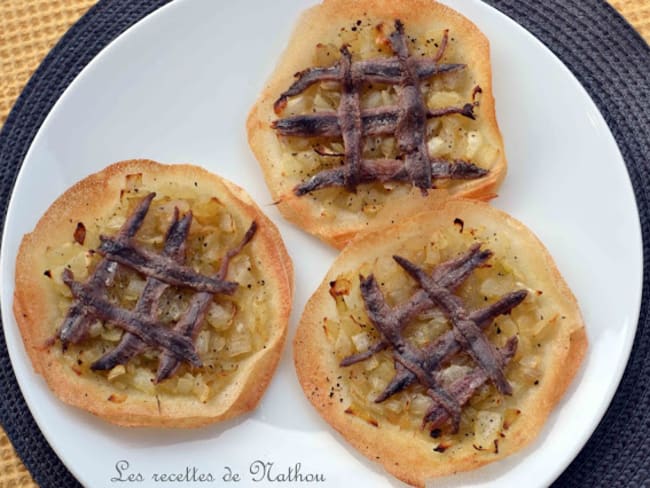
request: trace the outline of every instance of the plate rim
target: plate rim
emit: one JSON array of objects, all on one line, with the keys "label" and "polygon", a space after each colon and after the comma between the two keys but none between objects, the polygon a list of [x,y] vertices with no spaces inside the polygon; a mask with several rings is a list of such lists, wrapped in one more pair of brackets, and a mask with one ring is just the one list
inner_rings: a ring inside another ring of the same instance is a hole
[{"label": "plate rim", "polygon": [[[576,457],[597,429],[619,388],[622,377],[628,363],[641,317],[640,316],[644,275],[643,270],[645,263],[643,252],[643,236],[638,205],[638,200],[628,167],[617,140],[615,136],[597,104],[589,92],[568,67],[565,62],[538,38],[520,24],[487,2],[481,2],[495,13],[507,19],[512,25],[517,27],[552,55],[563,66],[565,73],[569,75],[581,90],[585,92],[601,118],[603,123],[608,129],[614,141],[627,178],[628,189],[633,197],[634,208],[636,212],[639,241],[636,246],[640,253],[640,267],[636,310],[634,324],[627,337],[625,361],[621,362],[616,373],[616,386],[598,416],[598,420],[583,440],[579,443],[580,447],[576,451],[557,472],[553,479],[557,478]],[[11,214],[12,210],[14,190],[18,184],[23,174],[23,163],[30,158],[31,151],[38,141],[51,116],[65,100],[69,93],[73,91],[77,83],[92,70],[96,63],[101,63],[102,55],[109,49],[123,42],[128,42],[129,35],[144,23],[148,22],[160,12],[189,2],[192,0],[177,0],[165,4],[148,14],[130,26],[117,37],[102,47],[101,51],[83,68],[67,87],[51,108],[31,142],[18,171],[17,176],[12,186],[11,196],[7,210],[7,216]],[[3,222],[2,245],[3,250],[7,236],[6,229],[7,217]],[[0,293],[4,293],[4,279],[0,283]],[[71,472],[76,473],[70,464],[64,463]],[[38,419],[32,414],[42,432],[44,432]],[[57,449],[50,443],[54,451],[58,453]],[[23,384],[19,384],[22,393]],[[3,327],[4,325],[7,321],[3,320]],[[9,351],[11,357],[13,352]],[[14,360],[12,356],[12,365]]]}]

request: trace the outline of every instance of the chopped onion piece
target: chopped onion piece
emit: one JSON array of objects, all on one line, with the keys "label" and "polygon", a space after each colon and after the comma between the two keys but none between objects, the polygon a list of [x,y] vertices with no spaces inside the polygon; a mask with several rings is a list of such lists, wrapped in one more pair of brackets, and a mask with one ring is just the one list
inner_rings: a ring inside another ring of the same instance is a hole
[{"label": "chopped onion piece", "polygon": [[127,286],[124,290],[124,295],[123,295],[126,300],[137,300],[141,296],[145,286],[145,281],[134,276],[130,280]]},{"label": "chopped onion piece", "polygon": [[420,418],[423,417],[431,405],[432,401],[428,396],[421,394],[417,393],[412,395],[410,404],[409,408],[409,412],[416,416]]},{"label": "chopped onion piece", "polygon": [[437,375],[440,382],[444,384],[444,385],[448,385],[459,379],[460,379],[467,375],[472,369],[471,367],[467,366],[457,365],[453,364],[443,370]]},{"label": "chopped onion piece", "polygon": [[352,336],[352,341],[359,352],[365,351],[369,348],[370,344],[370,337],[367,332],[362,332]]},{"label": "chopped onion piece", "polygon": [[138,368],[135,372],[133,378],[133,385],[139,390],[144,392],[148,394],[155,394],[154,378],[153,373],[146,369]]},{"label": "chopped onion piece", "polygon": [[206,319],[212,328],[218,331],[223,331],[228,329],[232,324],[235,314],[235,306],[230,302],[225,302],[221,304],[213,302],[208,310],[206,314]]},{"label": "chopped onion piece", "polygon": [[127,372],[125,366],[120,364],[111,369],[108,374],[107,378],[110,382],[111,381],[118,377],[123,375]]},{"label": "chopped onion piece", "polygon": [[475,440],[477,445],[487,449],[492,446],[494,441],[497,437],[502,428],[503,418],[502,414],[483,410],[478,412],[475,418],[474,424]]}]

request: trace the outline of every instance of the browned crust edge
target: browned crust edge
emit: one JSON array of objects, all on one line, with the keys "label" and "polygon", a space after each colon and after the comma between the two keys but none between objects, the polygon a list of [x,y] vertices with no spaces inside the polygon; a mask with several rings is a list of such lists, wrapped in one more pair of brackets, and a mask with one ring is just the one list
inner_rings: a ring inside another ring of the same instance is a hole
[{"label": "browned crust edge", "polygon": [[[165,165],[144,159],[119,162],[85,178],[72,186],[54,202],[41,218],[32,232],[24,236],[18,252],[13,310],[28,355],[36,372],[42,375],[56,396],[68,404],[84,409],[113,423],[126,426],[196,427],[232,418],[256,407],[271,379],[279,360],[285,341],[293,294],[293,267],[277,228],[240,187],[199,167],[187,164]],[[130,393],[126,402],[118,404],[107,401],[112,390],[89,379],[78,377],[51,358],[51,349],[45,349],[44,344],[52,335],[45,289],[47,283],[43,276],[43,250],[48,242],[63,242],[71,236],[77,221],[90,221],[115,203],[124,184],[124,175],[142,172],[144,187],[155,189],[166,181],[174,180],[196,185],[197,191],[215,193],[233,210],[259,224],[258,231],[252,243],[254,253],[262,258],[275,292],[273,309],[274,316],[268,319],[273,326],[267,347],[244,361],[222,404],[214,401],[219,395],[206,404],[194,400],[158,399],[142,393]]]}]

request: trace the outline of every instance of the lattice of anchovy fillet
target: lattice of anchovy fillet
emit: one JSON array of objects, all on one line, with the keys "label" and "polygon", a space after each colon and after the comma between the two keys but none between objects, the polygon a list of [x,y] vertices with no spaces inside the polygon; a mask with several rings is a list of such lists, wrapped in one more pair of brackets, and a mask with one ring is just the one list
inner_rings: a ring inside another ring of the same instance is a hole
[{"label": "lattice of anchovy fillet", "polygon": [[[458,431],[462,406],[467,403],[476,390],[488,381],[492,382],[499,392],[507,395],[511,394],[511,387],[504,375],[504,369],[516,352],[517,336],[510,337],[501,350],[494,347],[482,331],[499,315],[508,313],[526,297],[527,291],[522,289],[507,294],[489,306],[470,312],[453,292],[476,268],[486,262],[492,254],[490,250],[481,250],[480,244],[476,244],[460,257],[441,263],[429,274],[403,257],[394,256],[395,261],[419,283],[420,287],[406,303],[390,308],[374,276],[361,277],[361,292],[369,319],[381,335],[381,340],[373,344],[365,351],[344,358],[339,365],[345,367],[367,359],[381,350],[391,349],[396,371],[395,375],[383,392],[374,401],[380,403],[416,382],[426,387],[426,394],[434,401],[423,419],[423,425],[428,424],[432,432],[450,421],[453,433]],[[418,315],[433,308],[440,308],[451,324],[453,328],[422,348],[417,348],[406,340],[403,335],[404,328]],[[456,354],[467,352],[477,366],[471,372],[453,382],[445,388],[439,382],[438,373]]]},{"label": "lattice of anchovy fillet", "polygon": [[[358,185],[371,182],[408,181],[425,193],[433,187],[435,179],[475,179],[485,176],[488,171],[464,160],[449,160],[431,157],[428,152],[426,140],[427,120],[452,114],[458,114],[474,119],[474,109],[478,104],[476,97],[481,90],[479,86],[474,89],[472,102],[459,107],[450,107],[434,110],[428,109],[421,93],[420,82],[436,75],[465,69],[465,64],[440,64],[448,42],[448,34],[446,30],[435,57],[415,57],[410,55],[402,21],[395,20],[395,31],[388,37],[395,56],[354,62],[347,46],[341,47],[341,59],[331,67],[319,67],[307,69],[297,74],[298,79],[274,103],[275,112],[279,115],[286,105],[289,97],[298,95],[315,83],[323,81],[335,81],[341,84],[341,97],[338,111],[292,116],[275,120],[272,125],[279,135],[290,136],[336,138],[343,140],[344,154],[328,153],[315,148],[318,155],[343,157],[343,165],[333,169],[323,170],[293,189],[297,197],[325,187],[344,187],[353,193]],[[363,85],[372,82],[394,85],[398,96],[398,105],[361,110],[360,96]],[[363,157],[363,137],[380,135],[395,135],[400,155],[393,159],[367,159]]]},{"label": "lattice of anchovy fillet", "polygon": [[[219,271],[213,276],[205,276],[184,265],[186,242],[192,219],[191,210],[179,219],[179,211],[175,210],[165,238],[163,251],[159,254],[136,244],[133,240],[145,218],[156,193],[151,193],[143,199],[118,232],[115,237],[100,236],[101,244],[97,250],[103,257],[86,283],[76,282],[71,270],[65,269],[62,278],[73,294],[74,300],[57,334],[65,349],[68,343],[80,343],[86,336],[90,325],[97,319],[112,323],[125,330],[120,343],[91,365],[92,370],[109,370],[118,365],[127,363],[131,358],[149,348],[160,349],[159,364],[155,380],[159,382],[172,376],[183,360],[196,367],[202,365],[194,346],[194,340],[198,334],[205,314],[215,294],[231,295],[237,290],[238,283],[226,280],[229,263],[254,236],[257,227],[254,221],[240,243],[228,252],[222,260]],[[120,265],[136,271],[146,277],[144,288],[133,310],[121,308],[107,299],[107,290],[112,284]],[[157,320],[157,308],[160,297],[169,286],[188,288],[195,291],[186,310],[172,327],[168,327]]]}]

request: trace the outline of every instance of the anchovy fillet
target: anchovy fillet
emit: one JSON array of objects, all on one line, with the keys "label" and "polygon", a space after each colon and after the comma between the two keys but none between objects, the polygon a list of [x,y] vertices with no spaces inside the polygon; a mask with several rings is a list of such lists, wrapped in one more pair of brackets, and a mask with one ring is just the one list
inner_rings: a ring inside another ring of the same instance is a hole
[{"label": "anchovy fillet", "polygon": [[[77,300],[75,300],[68,311],[64,320],[58,331],[58,336],[64,347],[69,343],[77,343],[85,337],[88,329],[92,322],[93,318],[86,313],[82,304]],[[141,226],[148,211],[151,203],[156,193],[149,193],[142,201],[133,213],[126,221],[118,232],[118,237],[127,238],[132,238],[137,232]],[[93,289],[99,290],[103,290],[112,284],[117,268],[117,264],[109,259],[104,258],[99,263],[90,279],[89,284]]]},{"label": "anchovy fillet", "polygon": [[[474,108],[479,104],[474,98],[481,89],[474,89],[471,103],[432,110],[427,107],[421,94],[420,83],[433,75],[458,71],[466,67],[462,64],[440,64],[448,42],[448,32],[445,31],[437,53],[431,58],[417,58],[410,55],[402,21],[397,20],[389,41],[395,56],[354,62],[347,47],[341,48],[341,59],[332,66],[311,68],[296,74],[297,79],[274,103],[275,112],[280,114],[286,106],[288,98],[298,95],[315,83],[326,81],[337,81],[341,89],[341,99],[337,110],[285,117],[274,121],[271,125],[280,136],[313,137],[342,140],[344,148],[341,167],[320,171],[293,189],[293,193],[298,196],[329,187],[342,187],[353,193],[359,184],[375,182],[409,182],[426,194],[437,179],[479,179],[489,172],[468,161],[434,158],[429,155],[427,144],[427,119],[455,114],[474,119]],[[364,83],[380,83],[393,85],[398,95],[398,105],[361,110],[360,94]],[[397,139],[398,154],[395,159],[363,159],[363,137],[392,135]],[[336,156],[321,152],[315,147],[316,154]]]},{"label": "anchovy fillet", "polygon": [[[205,276],[184,265],[186,243],[192,221],[191,211],[179,219],[179,210],[175,208],[165,239],[162,252],[158,254],[135,243],[133,239],[143,222],[155,195],[151,193],[143,199],[115,237],[100,236],[101,242],[99,251],[104,257],[86,283],[76,282],[70,269],[65,269],[62,275],[63,282],[71,289],[74,300],[59,330],[59,336],[64,346],[69,342],[80,342],[84,337],[91,322],[97,319],[112,323],[125,331],[118,345],[91,365],[92,370],[109,370],[120,364],[124,364],[148,348],[161,349],[156,381],[162,381],[174,373],[183,360],[196,367],[201,367],[201,361],[195,350],[194,343],[208,307],[216,294],[233,294],[239,283],[226,281],[229,263],[253,237],[258,225],[253,222],[240,243],[223,257],[219,272],[212,277]],[[133,311],[122,308],[108,300],[107,292],[114,279],[119,264],[146,275],[146,283]],[[159,300],[169,285],[193,289],[195,292],[187,309],[176,324],[169,328],[157,319]]]},{"label": "anchovy fillet", "polygon": [[[291,116],[273,121],[272,126],[280,135],[290,136],[336,138],[342,137],[342,131],[337,113],[328,111],[312,114]],[[363,136],[389,135],[395,133],[400,113],[400,109],[396,107],[379,107],[361,111],[361,131]],[[448,107],[434,110],[426,109],[426,120],[448,115],[457,114],[473,119],[475,118],[474,111],[475,105],[470,103],[455,107]]]},{"label": "anchovy fillet", "polygon": [[[208,292],[200,292],[193,296],[188,307],[181,317],[174,326],[173,330],[178,333],[190,338],[195,339],[206,312],[213,299],[213,295]],[[227,275],[229,265],[232,258],[241,252],[246,245],[250,242],[257,230],[257,224],[254,220],[240,243],[234,248],[229,251],[223,259],[219,270],[216,275],[216,279],[223,281]],[[179,366],[180,362],[177,356],[167,351],[163,351],[161,356],[155,381],[159,382],[172,376]]]},{"label": "anchovy fillet", "polygon": [[[340,81],[339,63],[329,67],[322,67],[310,68],[296,74],[297,80],[284,92],[280,96],[274,104],[274,110],[278,115],[284,108],[289,97],[298,95],[317,82],[328,81]],[[399,62],[396,57],[361,61],[356,64],[365,81],[373,83],[395,84],[399,82],[401,75]],[[419,79],[424,80],[438,74],[460,71],[467,66],[463,64],[439,64],[436,60],[425,58],[415,60],[416,70]]]},{"label": "anchovy fillet", "polygon": [[[481,387],[488,380],[488,376],[482,368],[475,368],[471,372],[455,381],[449,387],[450,394],[462,405],[466,404],[477,389]],[[447,411],[439,406],[434,404],[425,415],[424,422],[429,424],[430,429],[435,429],[443,425],[449,418]],[[499,362],[499,366],[503,368],[507,365],[514,355],[517,347],[517,337],[513,336],[508,340],[506,344],[502,349],[497,351]]]},{"label": "anchovy fillet", "polygon": [[101,244],[98,251],[110,260],[127,266],[145,275],[150,276],[171,285],[190,288],[195,290],[213,293],[233,294],[237,287],[237,283],[216,279],[199,274],[190,268],[179,264],[171,257],[158,254],[147,249],[138,247],[123,239],[100,236]]},{"label": "anchovy fillet", "polygon": [[144,342],[155,347],[163,347],[170,351],[178,358],[186,360],[195,366],[200,366],[201,362],[191,341],[185,337],[168,329],[164,325],[152,320],[146,315],[117,307],[107,299],[99,295],[87,285],[74,281],[72,272],[66,268],[63,273],[63,281],[70,289],[75,297],[81,301],[89,313],[103,320],[109,321],[136,335]]},{"label": "anchovy fillet", "polygon": [[[424,361],[424,368],[428,371],[433,372],[463,349],[457,340],[453,331],[448,331],[435,341],[423,347]],[[497,316],[508,313],[524,299],[527,294],[526,290],[518,290],[507,295],[497,302],[491,305],[472,313],[470,317],[482,330],[488,327]],[[375,401],[381,402],[412,384],[417,379],[409,371],[402,374],[396,374],[394,378]]]},{"label": "anchovy fillet", "polygon": [[[437,266],[432,273],[433,278],[442,286],[451,290],[457,288],[472,271],[487,260],[491,254],[487,251],[480,251],[480,245],[475,244],[465,253],[457,258],[445,262]],[[395,328],[401,330],[418,315],[433,308],[435,304],[430,300],[425,291],[420,289],[403,305],[395,307],[391,312]],[[341,361],[340,366],[348,366],[366,359],[373,354],[388,347],[388,343],[381,341],[370,346],[368,350],[345,358]],[[368,355],[369,351],[375,351]],[[386,396],[391,396],[394,392]]]},{"label": "anchovy fillet", "polygon": [[[130,332],[126,332],[117,346],[91,365],[92,370],[109,370],[120,364],[124,364],[144,350],[147,345],[137,335]],[[192,220],[192,215],[190,211],[179,221],[178,209],[175,209],[172,221],[168,230],[162,254],[170,257],[180,264],[184,263],[185,255],[185,243]],[[164,282],[150,276],[146,281],[143,291],[135,307],[135,311],[155,320],[157,312],[156,308],[159,300],[168,285]]]},{"label": "anchovy fillet", "polygon": [[[362,159],[359,164],[358,183],[401,181],[409,181],[410,177],[404,161],[392,159],[380,159],[372,160]],[[437,159],[432,159],[428,162],[431,176],[437,179],[473,179],[486,175],[488,171],[473,164],[461,160],[448,162]],[[346,186],[345,179],[350,170],[348,165],[327,170],[321,171],[305,182],[295,187],[294,192],[298,197],[305,194],[321,188]]]},{"label": "anchovy fillet", "polygon": [[387,304],[379,286],[372,276],[366,278],[360,277],[361,292],[369,318],[373,324],[393,349],[393,355],[396,361],[417,377],[420,382],[427,388],[427,394],[437,403],[443,406],[448,413],[456,429],[460,419],[460,405],[442,387],[438,385],[434,377],[422,367],[423,360],[421,352],[404,339],[401,332],[391,319],[391,311]]},{"label": "anchovy fillet", "polygon": [[486,372],[497,388],[501,393],[511,395],[512,389],[505,376],[503,369],[500,365],[496,351],[476,323],[469,318],[469,314],[465,309],[460,298],[434,281],[420,268],[403,257],[394,256],[395,261],[413,277],[427,293],[430,299],[438,305],[452,323],[457,340],[472,357]]},{"label": "anchovy fillet", "polygon": [[[382,350],[391,349],[395,364],[395,376],[374,402],[382,402],[415,382],[419,383],[426,388],[426,393],[434,402],[424,421],[435,428],[450,420],[453,432],[458,430],[461,408],[477,388],[490,379],[501,393],[510,394],[511,388],[502,370],[514,354],[517,344],[516,337],[510,338],[505,347],[500,350],[493,347],[482,332],[497,316],[508,313],[525,299],[527,291],[522,289],[508,293],[495,302],[470,313],[464,307],[460,299],[453,293],[474,270],[485,263],[492,255],[491,251],[482,249],[479,244],[474,244],[464,254],[437,265],[429,275],[408,260],[398,256],[393,257],[421,286],[404,304],[391,308],[387,305],[384,296],[373,275],[361,277],[360,290],[370,321],[381,334],[381,339],[369,346],[367,350],[345,357],[339,364],[344,367],[366,360]],[[452,323],[452,329],[421,348],[416,348],[403,338],[402,333],[405,327],[420,314],[439,307]],[[440,369],[456,355],[462,352],[468,352],[478,366],[465,376],[445,388],[438,384],[437,379]]]}]

